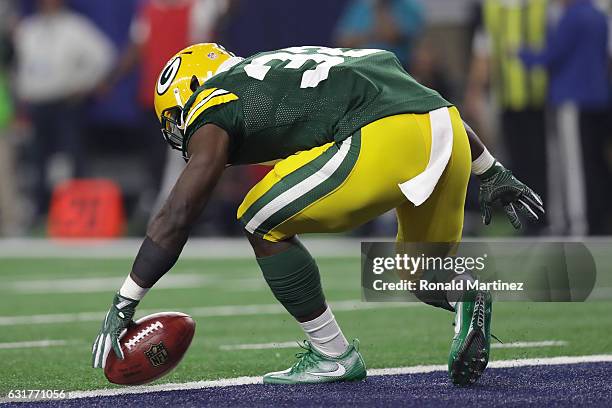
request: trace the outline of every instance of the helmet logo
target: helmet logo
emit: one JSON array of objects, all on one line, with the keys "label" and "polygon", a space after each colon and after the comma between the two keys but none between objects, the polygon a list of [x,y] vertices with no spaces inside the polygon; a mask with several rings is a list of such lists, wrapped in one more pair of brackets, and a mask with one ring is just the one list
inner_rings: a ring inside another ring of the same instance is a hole
[{"label": "helmet logo", "polygon": [[161,74],[158,81],[157,88],[157,94],[162,95],[169,89],[179,70],[181,63],[181,57],[177,57],[169,63],[164,69]]},{"label": "helmet logo", "polygon": [[208,56],[208,58],[213,60],[217,58],[217,54],[214,52],[209,52],[207,56]]}]

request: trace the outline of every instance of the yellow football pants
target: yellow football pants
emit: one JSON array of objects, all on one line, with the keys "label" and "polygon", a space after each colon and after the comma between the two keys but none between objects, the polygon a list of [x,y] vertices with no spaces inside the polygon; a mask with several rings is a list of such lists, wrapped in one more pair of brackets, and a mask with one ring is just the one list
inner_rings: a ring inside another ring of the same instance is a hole
[{"label": "yellow football pants", "polygon": [[467,135],[458,111],[449,107],[453,134],[453,145],[450,159],[433,192],[423,204],[416,206],[406,199],[398,185],[422,173],[429,163],[432,140],[430,114],[404,114],[387,117],[367,125],[343,142],[332,143],[293,155],[279,162],[247,195],[238,210],[238,218],[247,230],[270,241],[279,241],[300,233],[324,233],[350,230],[394,208],[397,212],[398,224],[397,240],[405,242],[460,242],[462,232],[465,197],[471,166],[471,155]]}]

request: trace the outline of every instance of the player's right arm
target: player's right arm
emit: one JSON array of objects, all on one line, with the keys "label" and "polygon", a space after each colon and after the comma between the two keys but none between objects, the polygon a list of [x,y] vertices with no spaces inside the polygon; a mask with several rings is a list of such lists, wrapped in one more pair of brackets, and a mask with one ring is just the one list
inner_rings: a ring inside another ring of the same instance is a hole
[{"label": "player's right arm", "polygon": [[514,176],[511,171],[507,169],[492,156],[480,139],[468,124],[464,123],[468,136],[472,157],[472,173],[476,175],[481,182],[479,192],[479,203],[484,224],[488,225],[492,217],[492,206],[500,203],[512,225],[517,229],[522,226],[518,214],[522,214],[530,221],[538,221],[545,211],[540,196]]},{"label": "player's right arm", "polygon": [[111,348],[120,359],[124,358],[119,342],[120,335],[131,323],[137,305],[144,295],[164,274],[170,270],[178,258],[189,235],[191,227],[203,210],[211,194],[226,165],[228,159],[229,135],[222,129],[209,123],[198,129],[191,138],[188,147],[189,161],[170,194],[164,206],[154,218],[147,231],[146,237],[133,264],[132,271],[115,297],[92,348],[92,364],[94,368],[98,367],[103,368],[108,354]]}]

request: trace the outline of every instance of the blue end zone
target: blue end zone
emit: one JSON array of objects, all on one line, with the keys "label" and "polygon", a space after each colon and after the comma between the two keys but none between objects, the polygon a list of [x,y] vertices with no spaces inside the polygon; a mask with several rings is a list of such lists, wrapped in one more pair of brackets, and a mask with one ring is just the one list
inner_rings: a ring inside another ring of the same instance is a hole
[{"label": "blue end zone", "polygon": [[468,388],[460,388],[450,384],[445,372],[421,374],[371,377],[364,382],[305,386],[253,385],[117,396],[22,404],[17,406],[104,407],[141,406],[188,406],[192,407],[209,406],[219,407],[232,406],[266,407],[295,406],[306,407],[317,406],[321,407],[351,405],[355,406],[454,407],[483,405],[494,406],[504,405],[517,406],[610,406],[612,402],[612,363],[586,363],[580,364],[524,367],[487,370],[476,385]]}]

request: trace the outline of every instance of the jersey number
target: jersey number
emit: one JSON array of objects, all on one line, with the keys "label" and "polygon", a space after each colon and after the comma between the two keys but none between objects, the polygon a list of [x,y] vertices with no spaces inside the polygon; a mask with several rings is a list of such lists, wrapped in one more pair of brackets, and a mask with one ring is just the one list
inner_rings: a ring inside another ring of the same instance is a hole
[{"label": "jersey number", "polygon": [[[342,49],[321,47],[309,47],[308,46],[287,48],[278,52],[265,55],[253,59],[244,69],[248,76],[263,81],[271,67],[266,64],[274,60],[287,61],[290,62],[283,67],[287,69],[299,69],[308,61],[314,61],[318,64],[315,68],[304,71],[302,76],[300,88],[311,88],[315,87],[328,78],[330,69],[335,66],[343,63],[348,58],[357,58],[383,51],[376,49],[364,49],[343,51]],[[317,53],[306,53],[314,51]]]}]

